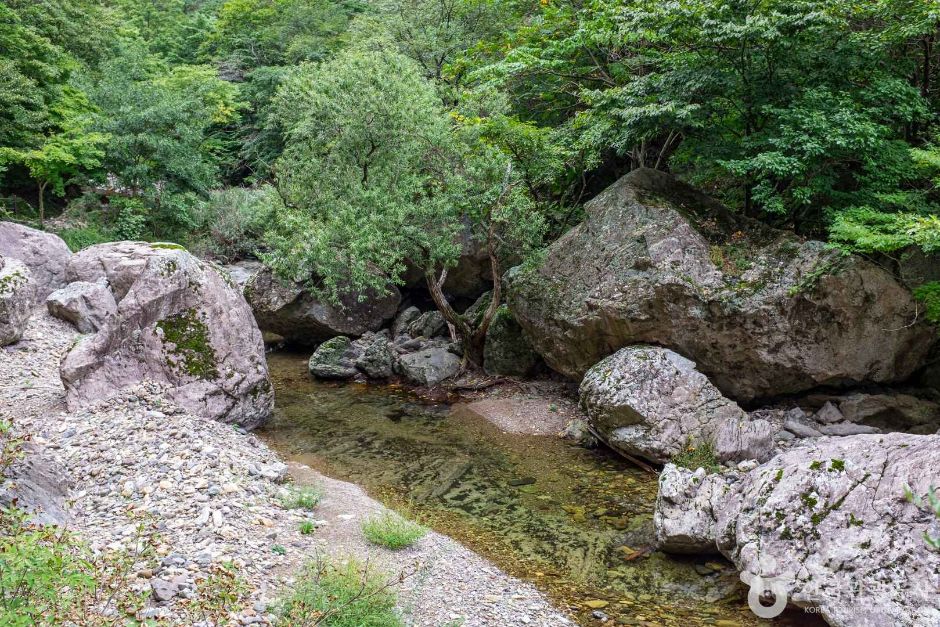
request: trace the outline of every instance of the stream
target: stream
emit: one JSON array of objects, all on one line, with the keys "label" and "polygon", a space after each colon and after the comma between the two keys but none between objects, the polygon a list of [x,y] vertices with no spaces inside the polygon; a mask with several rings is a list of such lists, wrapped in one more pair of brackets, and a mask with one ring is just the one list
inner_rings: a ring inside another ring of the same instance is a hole
[{"label": "stream", "polygon": [[269,365],[277,396],[276,416],[258,434],[285,458],[304,463],[328,476],[358,484],[387,505],[455,539],[488,558],[510,574],[534,583],[560,606],[569,608],[581,625],[619,624],[626,625],[807,625],[802,614],[761,622],[747,609],[745,589],[732,566],[719,558],[676,558],[652,550],[652,515],[657,489],[656,476],[636,468],[606,449],[585,449],[561,438],[507,434],[462,405],[425,403],[407,390],[393,386],[322,383],[308,376],[304,355],[282,352],[269,355]]}]

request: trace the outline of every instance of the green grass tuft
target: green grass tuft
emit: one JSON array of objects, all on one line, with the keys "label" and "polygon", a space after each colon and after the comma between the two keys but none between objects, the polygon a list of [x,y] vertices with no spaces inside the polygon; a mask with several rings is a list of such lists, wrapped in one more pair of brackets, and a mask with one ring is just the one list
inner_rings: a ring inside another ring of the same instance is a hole
[{"label": "green grass tuft", "polygon": [[297,509],[314,510],[319,503],[322,497],[322,492],[317,488],[310,486],[295,487],[288,488],[286,493],[281,495],[280,500],[281,506],[286,509]]},{"label": "green grass tuft", "polygon": [[394,550],[402,549],[410,546],[426,535],[427,528],[392,513],[387,512],[381,515],[370,517],[364,520],[361,526],[363,534],[369,542]]},{"label": "green grass tuft", "polygon": [[398,579],[389,579],[354,560],[341,564],[316,560],[306,565],[290,593],[275,607],[283,625],[315,624],[327,627],[403,627],[404,623],[396,610],[397,596],[391,587]]},{"label": "green grass tuft", "polygon": [[298,530],[301,535],[308,535],[313,534],[316,528],[315,524],[312,521],[307,520],[300,522]]},{"label": "green grass tuft", "polygon": [[709,474],[719,472],[721,467],[712,443],[708,442],[704,442],[696,446],[689,443],[684,451],[673,457],[671,461],[679,467],[683,467],[694,471],[701,467],[705,469]]}]

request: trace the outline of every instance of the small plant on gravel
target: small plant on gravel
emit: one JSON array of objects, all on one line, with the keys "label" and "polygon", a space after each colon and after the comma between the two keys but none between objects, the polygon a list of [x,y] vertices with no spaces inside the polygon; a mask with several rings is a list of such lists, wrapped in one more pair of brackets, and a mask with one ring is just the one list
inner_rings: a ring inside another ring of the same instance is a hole
[{"label": "small plant on gravel", "polygon": [[299,533],[302,535],[308,535],[313,534],[316,528],[315,524],[312,521],[306,520],[299,523]]},{"label": "small plant on gravel", "polygon": [[271,549],[274,554],[282,556],[286,554],[286,548],[282,545],[276,544],[272,545]]},{"label": "small plant on gravel", "polygon": [[186,601],[182,609],[189,614],[190,623],[217,624],[227,624],[230,612],[244,604],[251,587],[240,575],[235,565],[229,561],[225,563],[213,565],[207,578],[198,583],[194,597]]},{"label": "small plant on gravel", "polygon": [[428,529],[393,513],[387,512],[381,515],[370,517],[364,520],[361,526],[363,534],[369,542],[394,550],[398,550],[410,546],[426,535]]},{"label": "small plant on gravel", "polygon": [[719,472],[721,467],[712,443],[707,441],[696,446],[689,442],[684,451],[673,457],[671,461],[678,466],[682,467],[695,471],[699,468],[704,468],[706,472],[710,474]]},{"label": "small plant on gravel", "polygon": [[309,486],[302,486],[298,487],[290,487],[287,492],[281,495],[280,500],[281,506],[287,509],[298,509],[313,510],[319,503],[322,497],[321,491],[316,488]]},{"label": "small plant on gravel", "polygon": [[397,597],[394,588],[414,572],[405,572],[396,577],[389,577],[372,569],[369,564],[353,560],[338,562],[318,558],[305,565],[292,590],[277,605],[276,610],[283,624],[295,627],[310,627],[318,624],[327,627],[403,627],[404,623],[396,609]]}]

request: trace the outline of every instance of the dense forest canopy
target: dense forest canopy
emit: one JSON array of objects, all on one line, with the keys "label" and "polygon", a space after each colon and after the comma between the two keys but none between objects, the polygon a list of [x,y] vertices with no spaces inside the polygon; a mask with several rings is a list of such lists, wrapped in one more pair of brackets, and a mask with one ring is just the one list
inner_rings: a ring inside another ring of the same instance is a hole
[{"label": "dense forest canopy", "polygon": [[[940,4],[933,0],[538,0],[6,0],[0,7],[0,211],[16,220],[53,223],[73,248],[116,238],[174,239],[221,261],[258,255],[288,276],[315,277],[316,287],[331,295],[398,282],[412,265],[426,273],[431,288],[460,252],[456,237],[463,228],[494,253],[494,264],[539,248],[579,220],[582,203],[628,170],[643,166],[672,171],[750,217],[864,253],[893,254],[910,246],[940,249]],[[940,312],[940,288],[927,285],[918,292]]]}]

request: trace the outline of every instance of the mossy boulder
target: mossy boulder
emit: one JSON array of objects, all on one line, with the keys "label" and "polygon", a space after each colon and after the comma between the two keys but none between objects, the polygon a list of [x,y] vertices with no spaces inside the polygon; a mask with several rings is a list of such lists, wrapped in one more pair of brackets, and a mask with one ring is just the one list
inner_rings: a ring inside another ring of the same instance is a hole
[{"label": "mossy boulder", "polygon": [[531,342],[553,369],[579,380],[591,366],[624,346],[645,343],[667,347],[693,360],[725,395],[740,401],[804,391],[822,385],[839,386],[904,380],[922,366],[937,338],[936,329],[925,323],[910,292],[888,271],[860,257],[840,254],[818,241],[808,241],[739,216],[708,197],[664,173],[643,168],[626,175],[587,204],[585,221],[550,246],[542,260],[520,270],[509,285],[508,305]]},{"label": "mossy boulder", "polygon": [[273,393],[267,370],[262,339],[250,308],[241,293],[221,271],[178,247],[137,242],[123,242],[94,246],[76,255],[77,263],[69,267],[92,281],[106,281],[118,306],[112,318],[95,333],[78,343],[63,360],[61,374],[70,408],[105,399],[146,379],[167,385],[170,399],[195,414],[251,428],[263,422],[273,410]]},{"label": "mossy boulder", "polygon": [[357,373],[355,362],[358,355],[352,348],[352,343],[349,337],[339,336],[330,339],[320,345],[309,359],[308,368],[312,375],[321,379],[348,379],[354,377]]},{"label": "mossy boulder", "polygon": [[526,376],[533,372],[541,360],[525,336],[520,326],[506,307],[502,306],[498,310],[491,323],[486,336],[484,348],[484,370],[491,375]]},{"label": "mossy boulder", "polygon": [[25,264],[18,260],[0,256],[0,346],[4,346],[17,341],[22,337],[30,317],[34,300],[35,288],[31,278],[31,273]]}]

